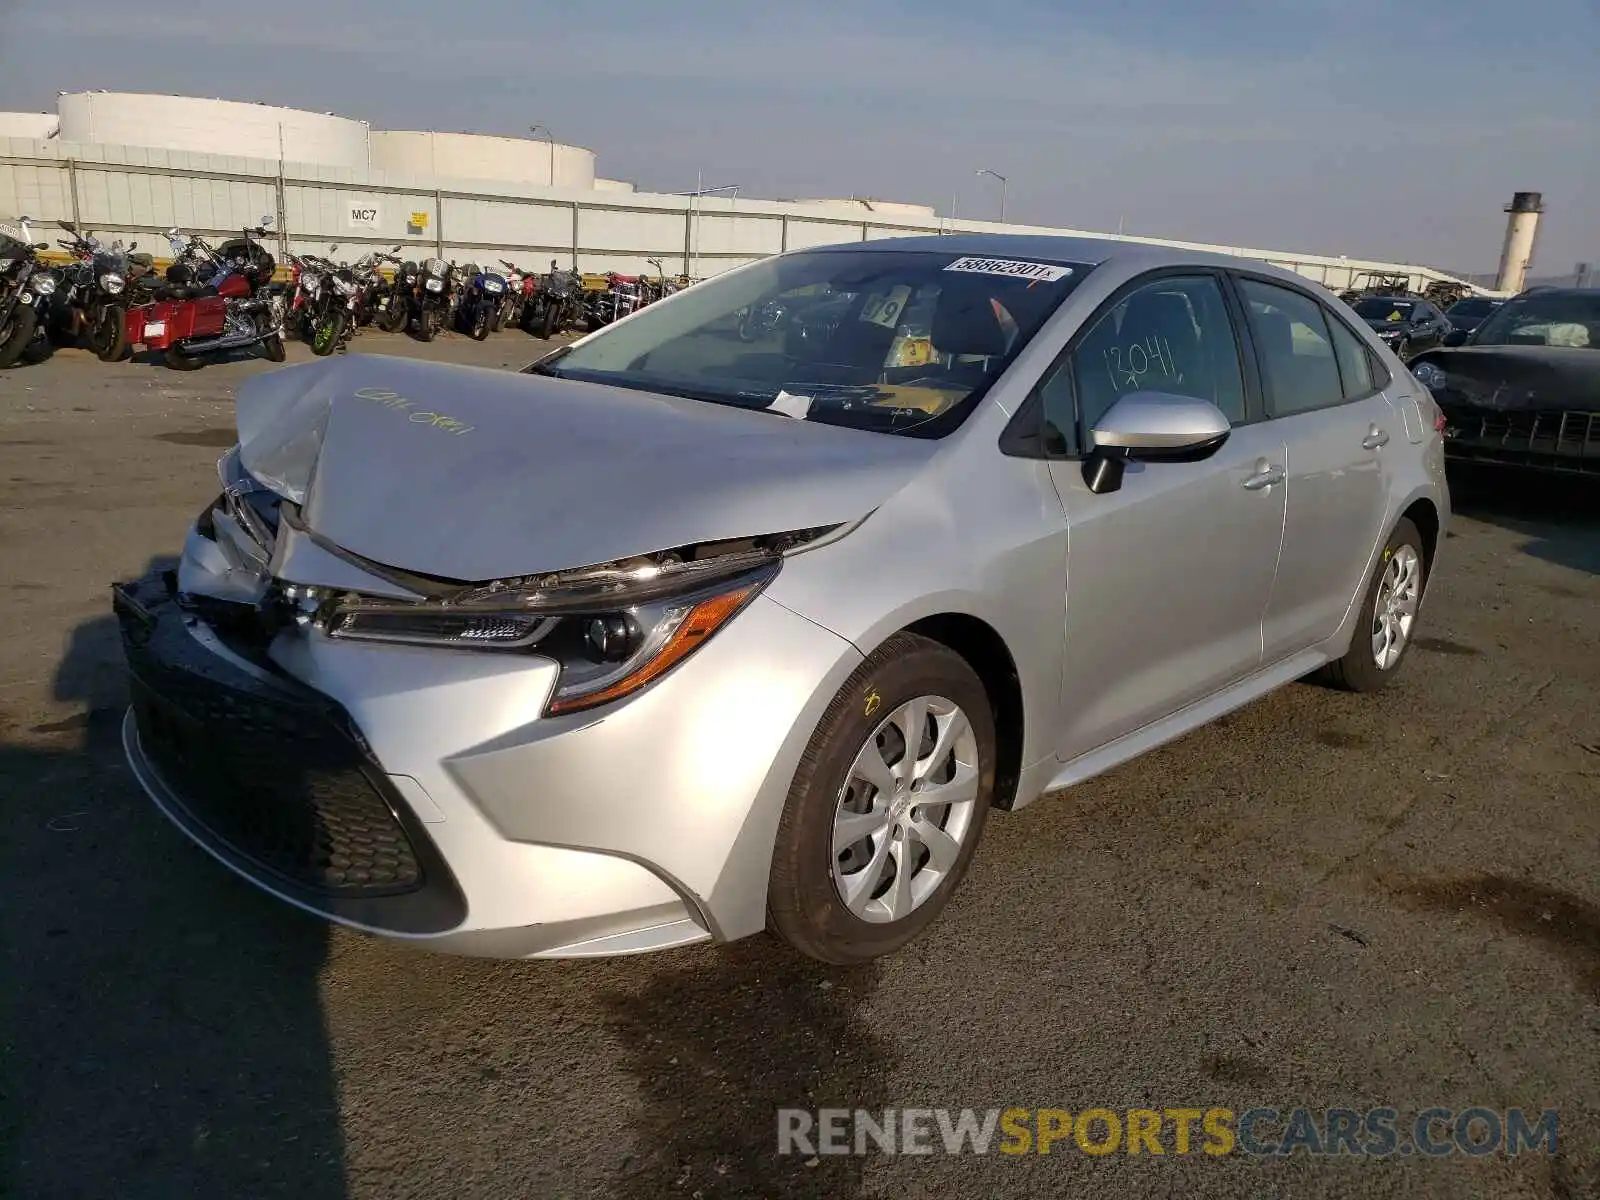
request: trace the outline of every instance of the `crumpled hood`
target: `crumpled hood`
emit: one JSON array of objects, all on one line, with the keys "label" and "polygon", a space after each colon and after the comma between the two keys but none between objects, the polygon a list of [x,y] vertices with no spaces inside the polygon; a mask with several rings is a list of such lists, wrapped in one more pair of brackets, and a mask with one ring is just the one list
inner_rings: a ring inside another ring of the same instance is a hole
[{"label": "crumpled hood", "polygon": [[441,365],[385,356],[355,356],[285,368],[245,383],[236,404],[242,463],[253,475],[301,507],[304,523],[318,537],[381,565],[454,580],[477,581],[570,569],[703,542],[773,534],[849,521],[866,515],[906,483],[936,453],[938,442],[835,427],[682,398],[486,369]]},{"label": "crumpled hood", "polygon": [[1440,405],[1504,411],[1564,410],[1600,411],[1600,349],[1532,346],[1469,346],[1425,352],[1410,364],[1413,370],[1426,361],[1446,372],[1445,387],[1431,389]]}]

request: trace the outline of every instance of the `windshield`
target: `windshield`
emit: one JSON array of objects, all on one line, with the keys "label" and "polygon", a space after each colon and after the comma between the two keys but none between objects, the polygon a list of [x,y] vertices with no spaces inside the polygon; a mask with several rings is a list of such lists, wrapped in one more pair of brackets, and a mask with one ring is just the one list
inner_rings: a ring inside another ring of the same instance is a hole
[{"label": "windshield", "polygon": [[1487,298],[1472,298],[1460,301],[1447,310],[1447,315],[1465,317],[1482,317],[1493,311],[1497,303]]},{"label": "windshield", "polygon": [[1594,348],[1600,345],[1600,291],[1589,294],[1538,295],[1506,303],[1497,309],[1478,326],[1471,339],[1471,345],[1525,345]]},{"label": "windshield", "polygon": [[1415,304],[1409,301],[1399,301],[1389,297],[1369,297],[1358,300],[1352,307],[1358,315],[1367,320],[1396,321],[1410,320]]},{"label": "windshield", "polygon": [[1089,269],[1083,265],[1019,259],[962,256],[951,252],[851,249],[784,254],[692,286],[672,299],[528,368],[529,372],[666,393],[829,423],[925,437],[942,436],[956,427]]}]

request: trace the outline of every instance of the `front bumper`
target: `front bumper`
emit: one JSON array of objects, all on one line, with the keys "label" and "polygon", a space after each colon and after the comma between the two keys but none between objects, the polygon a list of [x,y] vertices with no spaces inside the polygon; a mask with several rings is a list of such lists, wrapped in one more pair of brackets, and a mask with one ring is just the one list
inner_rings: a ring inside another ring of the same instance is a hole
[{"label": "front bumper", "polygon": [[307,911],[359,929],[443,951],[511,958],[615,955],[745,935],[762,929],[773,835],[795,766],[824,705],[861,657],[844,641],[761,597],[684,664],[626,703],[558,720],[540,717],[557,669],[539,657],[342,643],[290,627],[254,648],[179,604],[171,575],[117,588],[116,597],[134,700],[123,731],[129,763],[159,808],[207,852],[259,887]]},{"label": "front bumper", "polygon": [[1518,410],[1492,410],[1440,404],[1446,418],[1445,451],[1448,460],[1520,467],[1566,474],[1600,475],[1600,411]]}]

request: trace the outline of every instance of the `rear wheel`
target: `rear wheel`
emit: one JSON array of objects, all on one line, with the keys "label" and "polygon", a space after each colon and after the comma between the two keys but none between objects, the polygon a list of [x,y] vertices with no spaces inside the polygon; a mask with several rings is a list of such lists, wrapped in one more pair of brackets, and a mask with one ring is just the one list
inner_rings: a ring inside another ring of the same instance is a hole
[{"label": "rear wheel", "polygon": [[1319,671],[1319,678],[1329,685],[1353,692],[1372,692],[1386,686],[1398,672],[1412,641],[1426,584],[1423,545],[1419,532],[1410,520],[1402,519],[1385,545],[1367,591],[1351,646],[1344,657]]},{"label": "rear wheel", "polygon": [[851,965],[899,950],[938,916],[967,870],[995,793],[996,740],[992,712],[984,685],[966,661],[942,644],[904,632],[891,638],[858,668],[830,704],[802,758],[780,820],[769,881],[768,925],[799,951],[826,962]]},{"label": "rear wheel", "polygon": [[0,327],[0,368],[12,366],[20,358],[31,340],[36,327],[37,315],[31,306],[17,303],[5,325]]},{"label": "rear wheel", "polygon": [[179,371],[194,371],[202,368],[206,361],[204,356],[186,354],[179,345],[171,345],[164,351],[164,360],[169,368]]},{"label": "rear wheel", "polygon": [[89,347],[102,362],[120,362],[126,355],[128,346],[126,330],[126,309],[120,305],[106,305],[99,310],[96,321],[89,334]]}]

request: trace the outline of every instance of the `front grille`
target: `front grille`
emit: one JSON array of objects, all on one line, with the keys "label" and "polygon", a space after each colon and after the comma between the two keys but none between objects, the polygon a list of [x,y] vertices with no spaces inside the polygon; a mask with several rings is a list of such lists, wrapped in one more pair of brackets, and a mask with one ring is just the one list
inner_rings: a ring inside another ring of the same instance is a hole
[{"label": "front grille", "polygon": [[1446,408],[1446,450],[1453,458],[1534,466],[1557,471],[1600,474],[1600,412],[1560,411],[1500,411]]},{"label": "front grille", "polygon": [[141,747],[196,820],[242,857],[294,883],[333,896],[382,896],[408,893],[422,887],[423,872],[412,845],[389,804],[360,763],[360,752],[352,740],[316,717],[189,679],[180,684],[170,678],[155,686],[136,673],[132,691]]}]

